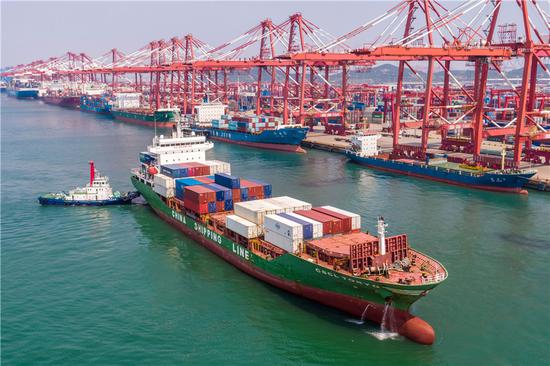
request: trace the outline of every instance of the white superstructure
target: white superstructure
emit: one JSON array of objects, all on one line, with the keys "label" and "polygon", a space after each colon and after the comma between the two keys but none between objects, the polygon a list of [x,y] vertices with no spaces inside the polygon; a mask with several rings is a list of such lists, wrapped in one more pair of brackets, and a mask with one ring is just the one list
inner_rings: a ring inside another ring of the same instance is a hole
[{"label": "white superstructure", "polygon": [[100,175],[100,174],[96,169],[94,172],[93,182],[89,183],[84,187],[71,190],[66,194],[65,200],[70,201],[72,200],[77,201],[96,201],[107,200],[113,197],[113,192],[111,187],[109,183],[109,179],[105,176]]},{"label": "white superstructure", "polygon": [[157,173],[160,172],[160,165],[176,164],[180,163],[195,162],[204,163],[206,160],[206,151],[213,148],[213,143],[206,140],[206,136],[196,135],[193,131],[187,134],[182,131],[180,123],[176,123],[176,126],[172,133],[172,137],[167,137],[163,135],[153,137],[153,144],[148,146],[146,154],[151,159],[148,161],[142,161],[142,177],[151,182],[153,174],[151,174],[146,170],[153,166],[157,169]]}]

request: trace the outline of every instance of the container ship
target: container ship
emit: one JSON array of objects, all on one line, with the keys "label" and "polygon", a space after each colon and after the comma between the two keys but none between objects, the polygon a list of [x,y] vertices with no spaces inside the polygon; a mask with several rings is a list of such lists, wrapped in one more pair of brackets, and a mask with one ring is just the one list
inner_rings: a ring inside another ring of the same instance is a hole
[{"label": "container ship", "polygon": [[242,271],[262,281],[292,293],[340,310],[362,319],[378,323],[383,329],[400,334],[420,344],[433,344],[436,333],[427,322],[409,313],[410,306],[446,279],[448,273],[441,264],[409,246],[407,235],[387,236],[383,218],[379,218],[377,224],[377,236],[361,231],[361,217],[357,214],[330,206],[313,207],[310,203],[286,196],[272,197],[272,186],[268,183],[232,176],[230,163],[205,160],[205,152],[214,146],[205,136],[185,135],[178,123],[171,137],[155,137],[145,152],[140,153],[140,166],[132,171],[131,181],[155,212],[164,220]]},{"label": "container ship", "polygon": [[175,108],[164,108],[153,110],[142,108],[129,108],[120,109],[116,108],[111,111],[114,118],[121,121],[150,127],[171,128],[175,122],[179,121],[180,115],[179,109]]},{"label": "container ship", "polygon": [[80,97],[80,103],[79,107],[82,111],[86,112],[102,114],[108,115],[112,113],[111,112],[112,106],[109,99],[106,95],[84,95]]},{"label": "container ship", "polygon": [[304,153],[305,151],[300,145],[305,138],[309,129],[300,125],[283,125],[281,119],[274,117],[240,116],[236,115],[234,116],[224,115],[219,119],[213,119],[211,125],[208,129],[208,134],[211,139],[236,144],[258,148],[273,150]]},{"label": "container ship", "polygon": [[7,87],[7,91],[8,95],[14,97],[18,99],[37,99],[39,95],[39,88],[31,82],[20,81],[16,81]]},{"label": "container ship", "polygon": [[76,95],[70,95],[50,93],[42,97],[43,101],[48,104],[60,106],[61,107],[77,109],[79,108],[81,101],[81,97]]},{"label": "container ship", "polygon": [[351,148],[346,151],[346,155],[351,161],[374,169],[432,180],[449,184],[490,191],[528,194],[524,187],[530,178],[536,174],[536,170],[528,169],[492,169],[464,163],[451,161],[447,158],[428,159],[424,162],[411,159],[394,159],[388,154],[383,154],[378,150],[377,141],[381,135],[365,135],[353,136],[351,140]]}]

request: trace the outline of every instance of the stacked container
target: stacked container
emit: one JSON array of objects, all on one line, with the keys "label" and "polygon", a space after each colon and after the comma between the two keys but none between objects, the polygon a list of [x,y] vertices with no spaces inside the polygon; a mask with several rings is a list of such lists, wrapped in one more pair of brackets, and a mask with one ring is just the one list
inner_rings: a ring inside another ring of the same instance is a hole
[{"label": "stacked container", "polygon": [[175,185],[174,179],[162,174],[155,174],[153,179],[154,183],[153,190],[157,193],[164,197],[169,198],[174,197],[175,193],[174,191]]},{"label": "stacked container", "polygon": [[[326,213],[331,212],[338,213],[338,214],[350,217],[351,219],[351,230],[355,231],[356,230],[360,230],[361,228],[361,216],[357,214],[331,206],[322,206],[321,208],[329,211]],[[333,216],[335,215],[333,215],[329,213],[329,215]]]},{"label": "stacked container", "polygon": [[213,183],[211,184],[206,184],[205,187],[209,188],[216,192],[216,201],[217,211],[228,211],[233,209],[233,199],[232,201],[233,194],[232,189],[222,186],[218,184]]},{"label": "stacked container", "polygon": [[320,212],[313,210],[299,210],[294,213],[301,215],[321,223],[322,223],[323,227],[323,235],[336,234],[341,233],[343,229],[341,220],[329,215],[324,214]]},{"label": "stacked container", "polygon": [[288,196],[278,196],[280,197],[275,197],[267,199],[264,201],[271,203],[280,207],[283,209],[283,212],[293,212],[299,210],[311,210],[312,206],[311,204]]},{"label": "stacked container", "polygon": [[343,233],[350,232],[352,229],[352,217],[347,215],[342,214],[325,208],[319,207],[317,208],[313,208],[313,210],[324,214],[335,218],[341,221],[341,225],[342,229],[341,232],[345,232]]},{"label": "stacked container", "polygon": [[[286,217],[290,219],[295,219],[298,223],[304,222],[308,223],[312,225],[312,239],[315,239],[323,237],[323,225],[322,223],[309,218],[298,214],[293,212],[294,213],[289,213],[279,214],[282,216]],[[304,239],[306,239],[305,236]]]},{"label": "stacked container", "polygon": [[278,215],[269,214],[265,215],[264,230],[265,234],[263,239],[289,252],[294,253],[298,252],[303,241],[303,227],[301,224],[294,221]]},{"label": "stacked container", "polygon": [[257,238],[262,232],[260,227],[256,224],[239,216],[235,215],[226,215],[226,228],[248,239]]},{"label": "stacked container", "polygon": [[184,203],[184,207],[198,214],[204,214],[216,212],[216,192],[208,188],[203,185],[196,185],[194,186],[188,186],[184,188],[184,194],[185,198]]},{"label": "stacked container", "polygon": [[179,178],[210,175],[210,167],[206,165],[196,162],[190,162],[186,163],[161,165],[161,173],[170,177],[175,178]]},{"label": "stacked container", "polygon": [[220,174],[215,174],[214,177],[215,183],[231,189],[240,188],[240,178],[224,173],[218,173]]},{"label": "stacked container", "polygon": [[224,173],[229,174],[231,173],[231,169],[230,164],[222,161],[214,160],[208,160],[204,162],[205,163],[203,164],[209,166],[209,173],[207,174],[213,175],[217,173]]},{"label": "stacked container", "polygon": [[263,225],[265,215],[271,214],[275,214],[285,212],[282,208],[278,206],[265,201],[266,200],[256,200],[254,201],[240,202],[234,204],[234,208],[235,214],[259,225]]},{"label": "stacked container", "polygon": [[175,197],[181,200],[184,200],[185,196],[185,187],[201,185],[205,183],[203,183],[197,179],[193,178],[181,178],[175,180]]}]

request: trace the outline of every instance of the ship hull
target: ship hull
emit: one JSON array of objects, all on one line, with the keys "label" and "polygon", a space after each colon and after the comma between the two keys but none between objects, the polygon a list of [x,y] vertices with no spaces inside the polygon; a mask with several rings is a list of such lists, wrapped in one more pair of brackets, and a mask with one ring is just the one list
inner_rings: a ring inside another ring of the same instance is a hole
[{"label": "ship hull", "polygon": [[210,128],[208,131],[210,139],[251,147],[272,150],[305,153],[305,151],[300,145],[307,135],[308,128],[298,128],[275,130],[265,130],[258,134],[253,134],[244,132],[225,130],[224,129]]},{"label": "ship hull", "polygon": [[8,95],[14,97],[18,99],[37,99],[38,97],[38,90],[26,90],[8,89]]},{"label": "ship hull", "polygon": [[[193,219],[169,208],[151,188],[133,175],[132,182],[158,216],[197,242],[242,271],[264,282],[294,294],[340,310],[359,318],[381,324],[387,316],[388,309],[391,309],[391,321],[388,328],[416,342],[423,344],[432,344],[435,338],[435,333],[430,325],[423,320],[410,314],[407,309],[416,300],[427,293],[436,284],[416,286],[401,292],[411,291],[400,300],[398,295],[392,294],[397,298],[392,307],[386,305],[386,300],[394,290],[362,279],[351,278],[288,254],[272,260],[267,260],[258,256],[221,235],[212,231]],[[396,306],[403,299],[402,309]]]},{"label": "ship hull", "polygon": [[110,115],[111,113],[110,109],[104,107],[92,106],[81,104],[80,103],[79,109],[84,112],[91,113],[95,113],[105,115]]},{"label": "ship hull", "polygon": [[62,107],[68,108],[75,109],[79,108],[80,102],[80,97],[76,96],[45,96],[42,98],[46,104],[55,105]]},{"label": "ship hull", "polygon": [[39,197],[38,200],[41,205],[62,206],[100,206],[119,205],[130,204],[132,199],[119,198],[121,199],[101,200],[86,201],[74,200],[68,200],[51,198]]},{"label": "ship hull", "polygon": [[156,118],[154,114],[139,113],[126,111],[112,111],[112,114],[115,119],[124,122],[144,126],[151,127],[155,127],[162,128],[170,128],[174,125],[175,121],[171,119]]},{"label": "ship hull", "polygon": [[418,165],[386,159],[370,157],[361,157],[346,151],[346,156],[353,162],[378,170],[426,179],[458,186],[497,192],[527,194],[527,191],[524,187],[527,182],[535,173],[515,174],[495,174],[487,173],[479,175],[441,168],[437,169],[423,165]]}]

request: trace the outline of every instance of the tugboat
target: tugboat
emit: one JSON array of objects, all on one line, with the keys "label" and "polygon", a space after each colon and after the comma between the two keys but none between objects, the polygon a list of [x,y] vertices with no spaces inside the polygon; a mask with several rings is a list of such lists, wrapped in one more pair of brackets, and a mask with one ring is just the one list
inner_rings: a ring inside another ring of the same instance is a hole
[{"label": "tugboat", "polygon": [[108,177],[100,175],[95,169],[94,162],[90,160],[90,183],[83,188],[76,188],[67,192],[53,193],[49,193],[39,197],[38,200],[41,205],[55,205],[78,206],[96,206],[113,205],[130,204],[134,199],[140,196],[139,192],[130,192],[123,194],[117,191],[113,192],[110,186]]}]

